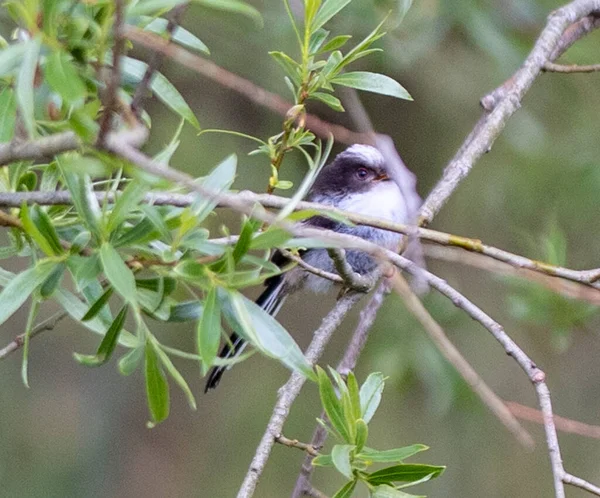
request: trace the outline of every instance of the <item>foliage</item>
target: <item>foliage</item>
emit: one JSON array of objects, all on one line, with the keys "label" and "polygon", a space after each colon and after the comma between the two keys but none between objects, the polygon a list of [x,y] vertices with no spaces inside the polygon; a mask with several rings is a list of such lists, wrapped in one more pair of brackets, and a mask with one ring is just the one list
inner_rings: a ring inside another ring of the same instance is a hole
[{"label": "foliage", "polygon": [[[380,373],[371,373],[360,388],[353,373],[349,373],[346,382],[335,369],[329,369],[331,379],[322,368],[317,367],[318,382],[321,401],[327,416],[327,421],[317,420],[342,444],[335,444],[330,454],[321,454],[312,461],[314,466],[333,466],[349,480],[335,493],[334,498],[350,497],[358,483],[363,483],[368,489],[370,498],[414,498],[414,495],[407,494],[402,489],[425,482],[442,474],[446,467],[420,464],[407,464],[402,461],[429,448],[421,444],[381,451],[370,448],[366,445],[368,434],[368,425],[379,405],[384,387],[384,376]],[[368,472],[369,467],[379,463],[395,464],[379,470]]]}]

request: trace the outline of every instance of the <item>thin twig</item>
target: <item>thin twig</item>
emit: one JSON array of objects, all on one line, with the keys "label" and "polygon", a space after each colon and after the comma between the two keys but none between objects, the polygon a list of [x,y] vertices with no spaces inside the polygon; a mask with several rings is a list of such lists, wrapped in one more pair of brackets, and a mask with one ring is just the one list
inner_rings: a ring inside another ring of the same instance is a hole
[{"label": "thin twig", "polygon": [[[285,421],[293,404],[306,380],[302,374],[295,372],[283,386],[278,390],[278,398],[264,434],[258,446],[242,485],[236,498],[248,498],[252,496],[268,460],[277,435],[281,434]],[[333,308],[323,320],[318,330],[314,333],[313,338],[305,354],[306,358],[311,364],[315,364],[321,356],[333,333],[337,328],[346,314],[350,311],[363,294],[351,292],[341,297]]]},{"label": "thin twig", "polygon": [[562,480],[565,484],[568,484],[579,488],[589,492],[597,496],[600,496],[600,487],[594,485],[585,480],[565,472],[563,475]]},{"label": "thin twig", "polygon": [[343,280],[347,287],[360,292],[368,292],[373,286],[379,275],[379,271],[375,277],[368,275],[361,275],[354,271],[352,267],[346,259],[346,255],[344,250],[340,248],[330,248],[327,251],[334,264],[336,270]]},{"label": "thin twig", "polygon": [[318,449],[311,444],[301,442],[296,439],[290,439],[281,434],[275,436],[275,442],[291,448],[296,448],[301,450],[314,457],[318,456]]},{"label": "thin twig", "polygon": [[30,141],[14,141],[7,143],[0,144],[0,166],[23,160],[39,160],[51,157],[64,152],[78,149],[81,145],[79,138],[72,132],[63,132]]},{"label": "thin twig", "polygon": [[114,112],[116,112],[119,104],[118,93],[121,81],[121,60],[125,47],[125,40],[123,31],[124,21],[124,9],[123,0],[114,0],[114,7],[113,44],[113,57],[112,66],[106,89],[103,98],[104,110],[97,139],[97,143],[101,148],[110,130]]},{"label": "thin twig", "polygon": [[547,62],[544,66],[542,70],[545,72],[561,73],[565,74],[580,73],[591,73],[600,71],[600,64],[586,65],[566,65]]},{"label": "thin twig", "polygon": [[337,274],[332,273],[313,266],[305,262],[301,257],[294,254],[290,251],[285,249],[280,248],[279,251],[287,258],[293,261],[307,271],[318,276],[340,284],[344,284],[344,279]]},{"label": "thin twig", "polygon": [[[154,52],[140,83],[137,85],[136,90],[131,102],[130,107],[137,118],[140,119],[143,109],[142,102],[144,98],[156,71],[158,71],[164,59],[164,54],[158,52]],[[185,3],[174,7],[167,15],[168,23],[166,29],[167,39],[170,41],[176,29],[189,4]]]},{"label": "thin twig", "polygon": [[[562,432],[578,435],[589,438],[600,439],[600,426],[588,424],[560,416],[554,414],[554,421],[557,429]],[[512,401],[506,401],[505,404],[514,416],[520,419],[537,423],[544,424],[542,413],[538,410]]]},{"label": "thin twig", "polygon": [[529,449],[533,449],[534,442],[531,436],[522,426],[504,403],[484,381],[468,362],[449,339],[442,328],[433,318],[402,276],[397,272],[390,280],[392,287],[402,298],[406,307],[420,323],[447,361],[452,364],[472,390],[500,421],[516,438],[522,445]]}]

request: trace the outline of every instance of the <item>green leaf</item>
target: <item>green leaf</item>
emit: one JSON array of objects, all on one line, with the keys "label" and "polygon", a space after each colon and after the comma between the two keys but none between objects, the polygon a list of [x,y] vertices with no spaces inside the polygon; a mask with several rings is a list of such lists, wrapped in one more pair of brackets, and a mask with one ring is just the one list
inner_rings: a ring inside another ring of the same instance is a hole
[{"label": "green leaf", "polygon": [[[33,240],[47,256],[54,256],[62,252],[62,248],[53,227],[49,222],[41,221],[39,216],[34,211],[33,206],[31,213],[27,205],[24,201],[20,210],[20,217],[24,230]],[[49,232],[46,232],[47,237],[43,234],[38,225],[35,221],[38,221],[45,229],[48,225],[50,228]],[[50,240],[53,235],[56,240]],[[58,248],[54,245],[57,244]]]},{"label": "green leaf", "polygon": [[291,238],[291,234],[286,230],[276,227],[270,227],[264,232],[259,234],[252,240],[251,249],[258,250],[270,249],[276,247],[278,247],[286,243]]},{"label": "green leaf", "polygon": [[341,101],[336,97],[332,95],[322,92],[314,92],[310,94],[310,98],[318,100],[324,103],[331,108],[336,111],[340,112],[344,112],[345,110],[341,103]]},{"label": "green leaf", "polygon": [[412,482],[416,481],[423,482],[423,479],[429,480],[442,474],[445,469],[445,466],[436,466],[420,464],[401,464],[385,468],[367,475],[366,480],[372,485],[387,484],[398,481],[405,482]]},{"label": "green leaf", "polygon": [[92,319],[98,315],[98,314],[104,307],[108,302],[114,291],[113,287],[108,287],[96,301],[92,305],[86,313],[81,319],[81,321],[87,321]]},{"label": "green leaf", "polygon": [[277,359],[290,369],[301,373],[312,381],[316,379],[312,366],[305,357],[298,345],[281,324],[254,302],[237,292],[219,289],[221,298],[224,302],[223,310],[227,319],[234,324],[237,331],[241,335],[259,350],[265,354]]},{"label": "green leaf", "polygon": [[148,186],[142,181],[136,179],[130,182],[124,190],[120,192],[106,223],[106,229],[107,233],[110,233],[117,229],[127,218],[138,205],[148,190]]},{"label": "green leaf", "polygon": [[326,52],[335,50],[340,48],[353,36],[349,35],[340,35],[333,38],[328,42],[324,45],[320,52]]},{"label": "green leaf", "polygon": [[13,73],[13,71],[19,67],[23,60],[24,54],[28,47],[28,42],[20,43],[14,44],[0,50],[0,77],[4,77]]},{"label": "green leaf", "polygon": [[75,359],[81,364],[92,367],[104,365],[109,360],[118,342],[119,336],[124,324],[128,311],[128,305],[124,305],[110,326],[101,342],[95,355],[83,355],[75,353],[74,354]]},{"label": "green leaf", "polygon": [[66,266],[64,262],[59,262],[54,268],[50,274],[42,284],[40,288],[40,298],[46,299],[52,296],[60,284],[64,275],[65,270]]},{"label": "green leaf", "polygon": [[361,386],[360,393],[360,399],[362,419],[368,424],[373,416],[378,407],[381,400],[381,395],[384,388],[384,378],[382,373],[371,373],[368,377],[364,384]]},{"label": "green leaf", "polygon": [[339,434],[344,441],[350,443],[354,443],[347,428],[342,405],[335,392],[332,382],[323,369],[318,366],[316,368],[318,380],[320,397],[322,405],[332,426]]},{"label": "green leaf", "polygon": [[169,386],[162,370],[159,364],[156,352],[152,343],[148,340],[145,346],[145,373],[147,400],[152,420],[151,427],[161,422],[167,418],[169,414]]},{"label": "green leaf", "polygon": [[318,29],[312,33],[309,43],[309,51],[308,49],[309,54],[315,54],[321,47],[323,43],[329,35],[329,31],[322,29]]},{"label": "green leaf", "polygon": [[38,37],[27,42],[26,46],[17,76],[15,89],[17,102],[20,110],[20,116],[30,138],[35,136],[36,132],[35,126],[34,103],[34,83],[41,43]]},{"label": "green leaf", "polygon": [[331,83],[357,89],[399,98],[407,100],[413,100],[409,93],[397,82],[393,79],[385,75],[375,73],[360,71],[350,72],[338,75],[330,81]]},{"label": "green leaf", "polygon": [[351,498],[352,496],[357,483],[357,480],[353,480],[344,485],[343,487],[339,489],[333,497],[334,498]]},{"label": "green leaf", "polygon": [[331,454],[333,463],[337,470],[350,480],[352,480],[354,477],[352,470],[351,459],[351,455],[354,449],[355,449],[355,445],[335,445],[332,450]]},{"label": "green leaf", "polygon": [[311,27],[312,31],[319,29],[339,12],[347,5],[349,4],[351,0],[325,0],[322,6],[313,20]]},{"label": "green leaf", "polygon": [[263,26],[262,16],[258,10],[250,5],[237,0],[192,0],[195,2],[210,8],[227,11],[243,15],[252,19],[259,27]]},{"label": "green leaf", "polygon": [[356,437],[355,441],[356,447],[356,452],[360,452],[364,447],[368,438],[368,427],[366,423],[365,423],[363,419],[358,419],[356,422]]},{"label": "green leaf", "polygon": [[385,485],[378,486],[372,491],[371,498],[427,498],[424,496],[418,496],[409,494],[395,488],[391,486]]},{"label": "green leaf", "polygon": [[203,310],[203,304],[197,301],[188,301],[179,303],[171,307],[169,317],[167,321],[172,322],[181,322],[198,320],[202,316]]},{"label": "green leaf", "polygon": [[144,356],[144,346],[139,346],[134,348],[130,351],[121,357],[118,363],[118,367],[121,374],[127,376],[133,373],[137,368],[139,364]]},{"label": "green leaf", "polygon": [[[209,175],[203,178],[200,182],[205,189],[213,193],[218,194],[222,193],[229,189],[235,178],[237,163],[237,156],[233,154],[227,157],[214,168]],[[200,222],[206,218],[213,210],[217,204],[217,201],[203,197],[198,194],[198,200],[193,204],[192,209],[197,221]]]},{"label": "green leaf", "polygon": [[[210,52],[207,46],[191,32],[179,26],[173,31],[172,40],[186,47],[209,55]],[[162,34],[166,32],[169,20],[161,18],[156,18],[144,27],[144,29],[158,34]]]},{"label": "green leaf", "polygon": [[384,463],[401,462],[405,459],[410,457],[422,451],[429,449],[428,446],[420,444],[415,444],[410,446],[388,450],[380,451],[367,448],[364,448],[357,457],[375,463]]},{"label": "green leaf", "polygon": [[195,399],[186,381],[174,365],[166,353],[156,343],[155,348],[156,354],[157,354],[164,367],[184,393],[191,409],[196,410],[197,408]]},{"label": "green leaf", "polygon": [[52,262],[42,260],[34,266],[17,275],[4,288],[0,294],[0,324],[4,323],[12,314],[20,308],[34,290],[44,282],[55,269],[56,264]]},{"label": "green leaf", "polygon": [[301,73],[302,69],[300,65],[286,54],[282,52],[278,51],[273,51],[268,52],[283,69],[286,75],[298,86],[300,86],[302,81],[301,78]]},{"label": "green leaf", "polygon": [[352,415],[355,420],[361,419],[362,415],[359,394],[359,390],[355,375],[351,371],[347,377],[346,386],[347,384],[349,398],[350,400],[352,411]]},{"label": "green leaf", "polygon": [[321,467],[329,466],[333,466],[333,462],[332,457],[331,455],[326,455],[320,454],[312,460],[312,465],[315,466],[323,466]]},{"label": "green leaf", "polygon": [[87,93],[86,87],[69,55],[60,49],[53,51],[47,58],[44,73],[46,80],[51,88],[58,94],[68,103],[73,103],[83,99]]},{"label": "green leaf", "polygon": [[29,313],[25,330],[23,348],[23,352],[21,370],[21,375],[23,383],[29,389],[28,376],[28,362],[29,350],[30,336],[34,323],[36,317],[39,309],[39,300],[35,298],[32,301]]},{"label": "green leaf", "polygon": [[107,278],[116,291],[129,303],[135,305],[136,303],[136,286],[134,276],[132,272],[123,261],[118,253],[113,246],[105,242],[100,249],[100,257],[105,274]]},{"label": "green leaf", "polygon": [[99,222],[101,211],[98,201],[93,191],[93,187],[89,175],[85,174],[76,174],[69,171],[72,164],[75,169],[78,159],[77,155],[70,154],[68,155],[63,155],[57,162],[63,178],[70,192],[73,203],[77,212],[90,232],[100,237]]},{"label": "green leaf", "polygon": [[15,94],[12,88],[6,86],[0,94],[0,142],[8,142],[13,138],[14,134],[16,115],[16,110],[17,106]]},{"label": "green leaf", "polygon": [[134,17],[147,15],[170,10],[177,6],[187,2],[189,0],[143,0],[138,2],[137,2],[130,5],[126,12],[126,17]]},{"label": "green leaf", "polygon": [[217,287],[211,287],[207,294],[201,319],[198,324],[197,333],[197,347],[199,356],[202,358],[202,367],[203,375],[205,375],[217,355],[221,336],[221,309],[217,294]]},{"label": "green leaf", "polygon": [[[173,111],[199,130],[200,126],[193,112],[180,93],[166,77],[157,71],[150,85],[150,88],[157,98]],[[142,80],[147,68],[147,64],[139,60],[128,57],[122,57],[122,66],[123,74],[131,78],[137,84]]]}]

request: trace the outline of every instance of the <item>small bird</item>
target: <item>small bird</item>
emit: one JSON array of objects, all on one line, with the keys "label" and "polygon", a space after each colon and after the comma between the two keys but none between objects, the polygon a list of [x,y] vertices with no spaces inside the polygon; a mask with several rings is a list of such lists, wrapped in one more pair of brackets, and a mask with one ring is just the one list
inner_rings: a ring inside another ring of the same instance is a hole
[{"label": "small bird", "polygon": [[[346,211],[400,223],[408,222],[409,209],[399,186],[394,179],[394,175],[381,153],[375,147],[356,144],[337,155],[333,162],[323,168],[307,196],[307,200],[335,207]],[[304,287],[315,292],[327,292],[333,283],[297,266],[286,273],[269,278],[265,283],[267,287],[255,302],[270,315],[276,315],[287,296]],[[306,226],[322,228],[360,237],[387,249],[397,250],[402,239],[400,234],[367,226],[349,226],[326,217],[316,216],[302,222]],[[346,260],[357,274],[366,275],[374,270],[378,264],[372,257],[358,250],[347,250]],[[321,248],[307,249],[302,255],[303,260],[314,267],[335,273],[334,265],[326,250]],[[232,358],[242,353],[247,342],[234,332],[220,353],[220,358]],[[205,393],[217,386],[228,366],[214,366],[209,373],[205,388]],[[288,260],[277,251],[271,261],[281,266]]]}]

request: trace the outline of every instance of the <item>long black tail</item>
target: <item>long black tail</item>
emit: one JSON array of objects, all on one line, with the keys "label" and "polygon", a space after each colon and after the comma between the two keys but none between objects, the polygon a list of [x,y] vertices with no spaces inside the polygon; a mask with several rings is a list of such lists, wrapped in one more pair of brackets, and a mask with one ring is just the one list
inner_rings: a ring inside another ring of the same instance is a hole
[{"label": "long black tail", "polygon": [[[282,275],[268,279],[266,288],[255,302],[268,313],[274,316],[279,310],[287,294],[283,290],[284,284]],[[237,333],[233,332],[230,336],[228,341],[220,352],[219,357],[225,359],[234,358],[241,354],[247,345],[247,342],[241,337]],[[225,372],[231,366],[215,366],[209,371],[205,387],[205,393],[212,389],[216,388]]]}]

